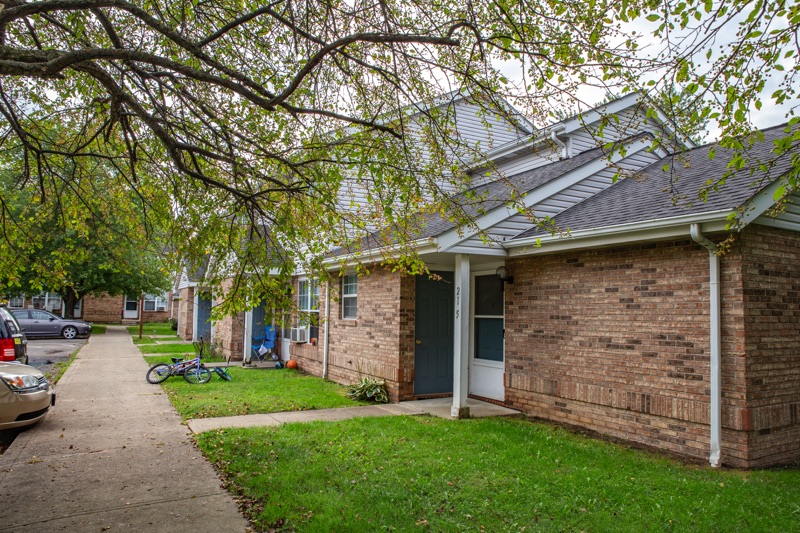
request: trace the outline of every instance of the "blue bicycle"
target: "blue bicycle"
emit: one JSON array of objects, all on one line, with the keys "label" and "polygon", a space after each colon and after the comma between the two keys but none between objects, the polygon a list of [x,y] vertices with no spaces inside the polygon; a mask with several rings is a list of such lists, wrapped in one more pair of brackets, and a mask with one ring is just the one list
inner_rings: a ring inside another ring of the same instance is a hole
[{"label": "blue bicycle", "polygon": [[201,358],[200,353],[193,359],[187,360],[183,360],[177,357],[172,358],[173,364],[160,363],[153,365],[148,371],[146,375],[146,379],[149,383],[156,384],[161,383],[172,376],[182,375],[187,382],[193,384],[206,383],[211,380],[211,371],[200,362]]}]

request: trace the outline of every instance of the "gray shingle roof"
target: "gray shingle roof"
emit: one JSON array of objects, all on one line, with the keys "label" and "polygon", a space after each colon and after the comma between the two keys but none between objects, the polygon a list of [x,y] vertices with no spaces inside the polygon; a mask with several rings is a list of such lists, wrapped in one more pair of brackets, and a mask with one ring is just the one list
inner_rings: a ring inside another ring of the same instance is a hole
[{"label": "gray shingle roof", "polygon": [[[470,193],[474,194],[476,199],[469,199],[469,193],[462,193],[456,196],[454,202],[462,207],[467,215],[471,218],[476,218],[483,212],[488,212],[505,205],[509,202],[512,190],[522,193],[527,193],[534,190],[543,185],[608,154],[612,150],[599,147],[581,153],[571,158],[561,160],[471,189]],[[433,237],[441,234],[455,227],[453,222],[437,216],[427,219],[423,237]],[[642,133],[619,142],[618,144],[626,144],[642,138],[653,137],[648,133]]]},{"label": "gray shingle roof", "polygon": [[[704,202],[699,193],[703,188],[712,185],[725,175],[735,155],[734,151],[711,144],[666,157],[642,170],[638,176],[624,179],[556,216],[553,223],[562,230],[588,230],[618,225],[671,218],[683,215],[708,213],[740,207],[759,191],[791,169],[792,151],[778,156],[773,152],[775,140],[785,137],[786,125],[763,130],[764,142],[744,143],[745,147],[742,155],[746,161],[746,165],[728,177],[725,182],[710,192]],[[515,239],[550,235],[549,231],[537,227],[518,235]],[[712,150],[716,152],[713,160],[709,157]],[[759,168],[766,163],[767,169]]]},{"label": "gray shingle roof", "polygon": [[[610,149],[599,147],[581,153],[571,158],[557,161],[516,175],[491,182],[474,188],[469,191],[454,196],[453,203],[461,207],[469,218],[474,219],[497,208],[505,205],[509,202],[512,190],[522,193],[530,192],[543,185],[610,153]],[[456,227],[455,223],[436,213],[426,217],[417,238],[420,239],[436,237]],[[369,236],[360,241],[360,251],[378,248],[385,243],[376,236]],[[641,133],[619,142],[618,144],[626,144],[652,135],[648,133]],[[330,255],[335,256],[347,253],[346,249],[340,248],[332,251]]]}]

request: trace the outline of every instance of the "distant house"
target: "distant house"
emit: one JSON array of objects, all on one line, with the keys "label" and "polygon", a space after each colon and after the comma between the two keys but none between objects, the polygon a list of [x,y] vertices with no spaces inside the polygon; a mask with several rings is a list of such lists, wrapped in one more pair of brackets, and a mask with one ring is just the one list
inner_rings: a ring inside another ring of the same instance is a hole
[{"label": "distant house", "polygon": [[[113,296],[106,294],[98,296],[90,295],[83,298],[78,302],[74,310],[74,317],[90,322],[117,324],[127,321],[138,321],[142,312],[144,322],[151,322],[165,321],[173,316],[171,309],[172,301],[172,294],[167,293],[156,295],[145,295],[142,303],[141,296],[131,297],[123,295]],[[64,316],[64,307],[61,297],[55,293],[44,292],[30,297],[26,295],[9,298],[9,307],[20,308],[42,309]]]},{"label": "distant house", "polygon": [[[374,264],[368,277],[347,269],[328,287],[298,275],[293,287],[298,309],[319,316],[318,327],[299,319],[283,331],[282,356],[295,358],[305,371],[347,384],[364,374],[385,379],[392,401],[452,395],[452,416],[468,416],[467,395],[503,404],[529,415],[589,428],[598,432],[720,464],[742,467],[762,467],[800,460],[800,195],[794,194],[785,209],[772,211],[778,179],[791,169],[791,153],[776,159],[771,152],[784,127],[772,128],[747,149],[747,161],[773,161],[767,166],[752,165],[734,174],[703,202],[697,191],[726,174],[732,155],[719,147],[692,147],[676,140],[679,156],[664,142],[653,150],[653,139],[677,138],[666,120],[650,113],[639,95],[630,95],[537,132],[513,123],[501,131],[517,130],[485,154],[488,163],[475,163],[475,192],[484,202],[472,208],[478,230],[456,227],[445,219],[430,218],[420,238],[419,252],[436,278],[404,276]],[[247,355],[256,320],[264,321],[264,311],[246,313],[212,334],[233,353]],[[545,231],[508,203],[509,185],[522,194],[522,203],[540,217],[550,217],[558,232]],[[601,142],[597,134],[603,115],[618,118],[605,126]],[[344,249],[329,266],[338,271]],[[728,230],[727,223],[738,214],[738,225]],[[369,262],[369,251],[360,251],[359,260]],[[631,176],[616,180],[619,168]],[[460,110],[468,118],[469,105]]]}]

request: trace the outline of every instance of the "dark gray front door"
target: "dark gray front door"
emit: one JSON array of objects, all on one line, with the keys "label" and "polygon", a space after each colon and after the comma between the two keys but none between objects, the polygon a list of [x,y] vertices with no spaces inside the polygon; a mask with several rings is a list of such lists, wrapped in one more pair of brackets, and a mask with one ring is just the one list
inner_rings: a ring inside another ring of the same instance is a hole
[{"label": "dark gray front door", "polygon": [[210,342],[211,338],[211,324],[210,320],[211,308],[211,300],[209,297],[202,295],[198,295],[197,323],[196,326],[196,340],[202,337],[205,342]]},{"label": "dark gray front door", "polygon": [[414,395],[420,395],[447,393],[452,393],[453,387],[453,328],[454,274],[450,272],[434,272],[443,278],[437,281],[431,280],[426,276],[416,277],[415,300],[415,366]]}]

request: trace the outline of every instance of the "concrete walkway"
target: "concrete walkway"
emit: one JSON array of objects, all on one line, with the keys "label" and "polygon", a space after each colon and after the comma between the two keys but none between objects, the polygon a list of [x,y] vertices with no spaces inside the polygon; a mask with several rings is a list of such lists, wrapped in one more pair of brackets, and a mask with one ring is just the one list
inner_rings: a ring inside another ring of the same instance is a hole
[{"label": "concrete walkway", "polygon": [[57,385],[57,404],[41,424],[21,433],[0,459],[0,532],[192,532],[246,532],[247,525],[229,494],[222,488],[215,472],[193,445],[186,429],[160,387],[145,382],[147,365],[123,327],[109,327],[106,334],[93,336]]},{"label": "concrete walkway", "polygon": [[[429,414],[443,418],[451,418],[450,414],[452,398],[433,399],[402,402],[398,404],[390,404],[316,410],[247,415],[201,419],[192,419],[187,422],[189,427],[195,434],[222,428],[268,426],[276,426],[287,422],[334,421],[360,417],[376,417],[380,416]],[[507,416],[520,414],[519,411],[469,398],[470,416],[476,418],[494,416]]]}]

